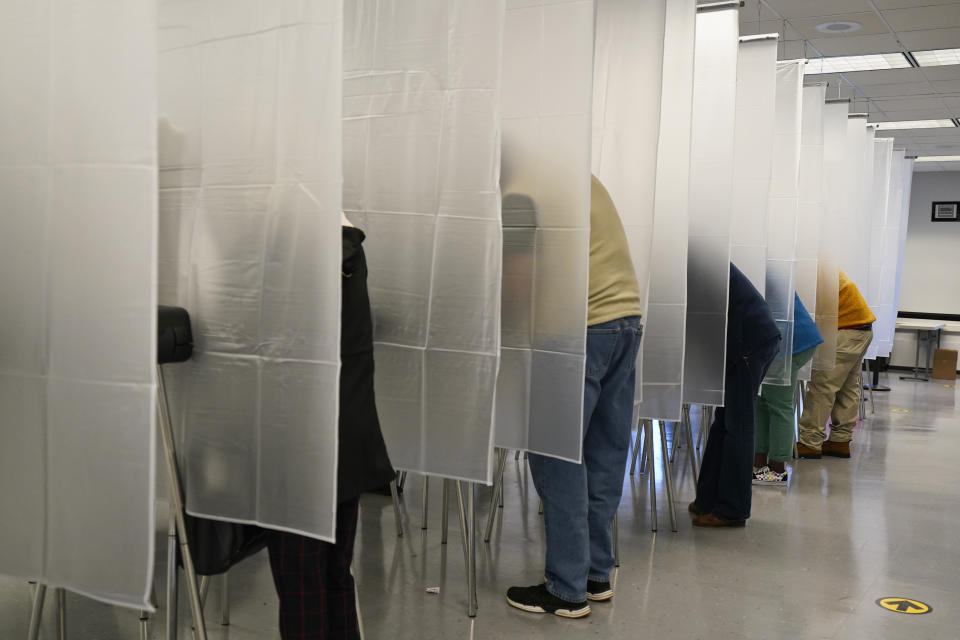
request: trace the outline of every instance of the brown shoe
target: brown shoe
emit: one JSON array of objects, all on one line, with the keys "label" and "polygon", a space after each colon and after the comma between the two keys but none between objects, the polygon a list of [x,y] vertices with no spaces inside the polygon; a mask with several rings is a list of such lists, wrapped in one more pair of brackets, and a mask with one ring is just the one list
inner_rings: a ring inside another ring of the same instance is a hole
[{"label": "brown shoe", "polygon": [[850,458],[850,442],[835,442],[828,440],[823,442],[822,449],[822,455],[841,458]]},{"label": "brown shoe", "polygon": [[822,454],[820,450],[813,449],[804,445],[804,444],[797,442],[797,450],[798,458],[805,459],[821,459]]},{"label": "brown shoe", "polygon": [[696,505],[696,500],[690,502],[688,506],[688,511],[692,514],[699,516],[703,514]]},{"label": "brown shoe", "polygon": [[693,519],[693,526],[704,527],[745,527],[745,520],[724,520],[712,514],[702,514]]}]

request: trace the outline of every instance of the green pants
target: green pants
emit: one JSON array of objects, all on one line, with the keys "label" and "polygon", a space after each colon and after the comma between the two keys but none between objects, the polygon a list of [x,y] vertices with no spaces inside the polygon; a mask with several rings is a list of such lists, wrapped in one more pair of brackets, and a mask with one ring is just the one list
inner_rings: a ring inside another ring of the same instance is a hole
[{"label": "green pants", "polygon": [[813,358],[816,346],[792,355],[791,385],[762,385],[757,404],[755,439],[755,453],[766,454],[771,461],[784,462],[792,460],[795,437],[795,423],[794,396],[799,370]]}]

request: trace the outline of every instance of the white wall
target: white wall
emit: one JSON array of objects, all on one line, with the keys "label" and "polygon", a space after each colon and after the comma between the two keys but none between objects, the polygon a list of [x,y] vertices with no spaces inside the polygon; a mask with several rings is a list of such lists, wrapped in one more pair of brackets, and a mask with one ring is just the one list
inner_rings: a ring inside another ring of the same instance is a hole
[{"label": "white wall", "polygon": [[960,172],[914,172],[909,222],[906,243],[899,309],[903,311],[960,314],[960,222],[931,222],[931,205],[933,201],[960,201]]},{"label": "white wall", "polygon": [[[960,222],[931,222],[931,209],[933,201],[960,201],[960,172],[914,172],[910,211],[903,270],[899,310],[924,313],[960,314]],[[890,364],[898,366],[913,366],[916,355],[916,331],[897,330]],[[941,344],[943,348],[960,349],[960,324],[947,321]]]}]

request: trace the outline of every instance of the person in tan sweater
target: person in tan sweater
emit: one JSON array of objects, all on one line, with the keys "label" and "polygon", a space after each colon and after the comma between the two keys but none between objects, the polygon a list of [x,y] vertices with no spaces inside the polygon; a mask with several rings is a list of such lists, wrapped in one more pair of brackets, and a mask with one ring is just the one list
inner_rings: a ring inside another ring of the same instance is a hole
[{"label": "person in tan sweater", "polygon": [[[799,433],[798,454],[800,458],[819,459],[823,455],[844,458],[850,458],[850,444],[859,409],[859,393],[861,362],[873,338],[872,323],[877,320],[853,281],[841,270],[839,276],[838,334],[836,352],[836,365],[829,371],[814,370],[804,400],[804,410],[799,422]],[[830,437],[826,440],[826,425],[828,418],[831,422]]]},{"label": "person in tan sweater", "polygon": [[591,613],[589,601],[604,601],[614,597],[609,575],[613,569],[612,522],[620,501],[629,446],[635,385],[635,366],[642,332],[640,299],[637,280],[623,227],[611,197],[597,178],[592,176],[591,193],[588,316],[583,422],[583,462],[579,464],[535,454],[529,454],[530,472],[543,503],[546,533],[546,559],[543,583],[528,587],[511,587],[506,594],[510,605],[532,613],[549,613],[568,618],[580,618]]}]

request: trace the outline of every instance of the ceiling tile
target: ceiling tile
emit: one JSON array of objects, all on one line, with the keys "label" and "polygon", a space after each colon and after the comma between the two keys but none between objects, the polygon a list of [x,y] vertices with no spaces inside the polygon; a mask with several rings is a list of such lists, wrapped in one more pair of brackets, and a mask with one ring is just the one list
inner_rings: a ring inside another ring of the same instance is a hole
[{"label": "ceiling tile", "polygon": [[843,37],[817,37],[810,40],[810,45],[825,56],[858,55],[874,53],[883,53],[896,52],[901,50],[895,38],[888,33],[874,35],[851,35]]},{"label": "ceiling tile", "polygon": [[960,143],[960,128],[954,127],[952,128],[946,128],[922,130],[914,130],[910,137],[917,143],[927,145],[935,145],[942,142],[945,143],[956,144]]},{"label": "ceiling tile", "polygon": [[[872,12],[864,13],[849,13],[836,15],[791,19],[790,24],[806,38],[811,39],[817,38],[822,39],[842,39],[851,37],[890,33],[887,28],[876,14]],[[857,32],[830,34],[825,34],[815,30],[816,26],[828,21],[848,21],[860,23],[862,27]]]},{"label": "ceiling tile", "polygon": [[941,66],[922,67],[922,71],[927,78],[932,81],[960,80],[960,65],[947,65]]},{"label": "ceiling tile", "polygon": [[881,11],[884,17],[895,31],[899,32],[942,28],[946,25],[960,25],[960,4],[955,3],[942,5],[913,7],[914,8]]},{"label": "ceiling tile", "polygon": [[930,95],[931,87],[929,82],[925,82],[898,83],[894,84],[868,85],[857,87],[868,97],[892,97],[912,95]]},{"label": "ceiling tile", "polygon": [[833,16],[857,12],[870,12],[869,4],[864,0],[767,0],[768,4],[784,17],[788,19],[799,18],[807,18],[821,16]]},{"label": "ceiling tile", "polygon": [[745,21],[741,19],[740,26],[740,35],[743,36],[763,34],[774,33],[780,34],[782,30],[782,23],[779,21],[762,21],[758,24],[756,20],[750,21]]},{"label": "ceiling tile", "polygon": [[851,72],[844,74],[849,81],[858,86],[906,83],[927,82],[927,77],[921,69],[913,68]]},{"label": "ceiling tile", "polygon": [[942,171],[949,171],[953,172],[960,171],[960,162],[954,161],[952,162],[943,162],[937,163],[940,167]]},{"label": "ceiling tile", "polygon": [[740,24],[753,22],[755,25],[758,19],[758,12],[760,21],[775,21],[779,22],[781,19],[759,0],[744,0],[744,5],[740,10]]},{"label": "ceiling tile", "polygon": [[960,28],[944,28],[940,29],[915,31],[906,31],[898,32],[902,43],[911,51],[951,48],[960,48]]},{"label": "ceiling tile", "polygon": [[879,103],[885,111],[900,111],[928,109],[934,106],[940,105],[932,105],[930,100],[925,98],[914,98],[886,97],[884,98],[878,98],[875,102]]},{"label": "ceiling tile", "polygon": [[960,92],[960,80],[950,80],[946,81],[935,81],[931,83],[933,86],[937,93],[951,93]]},{"label": "ceiling tile", "polygon": [[889,120],[896,121],[939,119],[954,117],[956,112],[941,107],[921,110],[901,111],[888,111],[884,109],[882,104],[875,102],[871,104],[886,115]]},{"label": "ceiling tile", "polygon": [[[925,172],[939,172],[943,170],[939,167],[941,163],[929,162],[923,162],[919,163],[914,163],[914,173]],[[915,155],[914,153],[909,155]]]},{"label": "ceiling tile", "polygon": [[955,4],[958,0],[874,0],[874,4],[881,10],[911,8],[916,7],[936,5],[946,5]]}]

